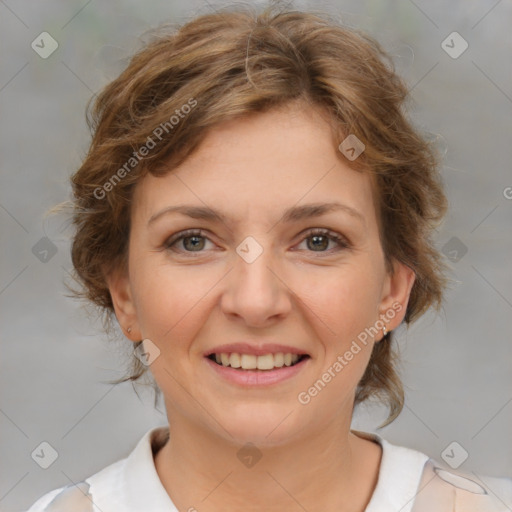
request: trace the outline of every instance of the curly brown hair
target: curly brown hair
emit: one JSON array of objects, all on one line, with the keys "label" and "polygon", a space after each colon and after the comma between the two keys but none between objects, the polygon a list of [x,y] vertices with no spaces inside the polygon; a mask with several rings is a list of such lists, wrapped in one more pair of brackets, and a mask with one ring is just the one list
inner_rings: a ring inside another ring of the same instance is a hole
[{"label": "curly brown hair", "polygon": [[[74,237],[71,250],[75,276],[81,286],[74,294],[99,307],[108,332],[115,314],[106,276],[115,269],[126,269],[132,196],[135,186],[148,172],[159,177],[181,163],[196,149],[208,130],[222,122],[246,115],[265,112],[293,101],[301,101],[326,114],[331,123],[334,140],[340,142],[351,133],[365,143],[365,152],[356,160],[348,163],[356,171],[369,172],[375,185],[381,242],[388,270],[392,271],[392,261],[397,260],[414,270],[416,276],[404,320],[408,325],[433,306],[439,311],[446,282],[444,263],[432,240],[432,235],[444,216],[447,206],[438,169],[437,156],[430,144],[414,129],[402,112],[408,89],[395,72],[390,58],[374,39],[352,28],[346,27],[324,14],[292,11],[272,5],[260,10],[236,7],[197,17],[172,32],[165,25],[144,48],[134,55],[125,71],[101,91],[89,112],[88,122],[93,135],[89,151],[82,165],[72,177]],[[404,392],[396,367],[396,354],[392,348],[393,333],[388,333],[380,343],[376,343],[364,375],[358,385],[354,405],[374,396],[387,403],[390,411],[384,426],[394,420],[403,408]],[[113,382],[136,381],[147,369],[134,356],[131,375]]]}]

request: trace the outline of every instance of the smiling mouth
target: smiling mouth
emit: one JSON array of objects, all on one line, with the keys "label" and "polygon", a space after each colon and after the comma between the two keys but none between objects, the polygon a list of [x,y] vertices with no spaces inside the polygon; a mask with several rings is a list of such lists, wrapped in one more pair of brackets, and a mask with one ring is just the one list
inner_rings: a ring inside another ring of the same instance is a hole
[{"label": "smiling mouth", "polygon": [[216,363],[220,366],[229,367],[239,370],[254,370],[269,371],[287,367],[294,366],[310,356],[306,354],[277,353],[273,354],[271,353],[257,356],[251,354],[229,353],[218,353],[216,354],[209,354],[208,358]]}]

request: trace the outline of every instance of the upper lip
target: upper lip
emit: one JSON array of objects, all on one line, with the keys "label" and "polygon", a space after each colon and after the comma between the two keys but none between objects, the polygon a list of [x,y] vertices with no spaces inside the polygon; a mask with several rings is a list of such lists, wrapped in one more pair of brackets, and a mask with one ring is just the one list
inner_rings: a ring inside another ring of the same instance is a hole
[{"label": "upper lip", "polygon": [[229,353],[235,353],[257,355],[257,356],[262,355],[280,353],[289,353],[301,355],[309,355],[306,351],[298,348],[274,343],[260,343],[260,344],[244,342],[236,342],[238,343],[223,344],[211,349],[204,353],[206,358],[212,354]]}]

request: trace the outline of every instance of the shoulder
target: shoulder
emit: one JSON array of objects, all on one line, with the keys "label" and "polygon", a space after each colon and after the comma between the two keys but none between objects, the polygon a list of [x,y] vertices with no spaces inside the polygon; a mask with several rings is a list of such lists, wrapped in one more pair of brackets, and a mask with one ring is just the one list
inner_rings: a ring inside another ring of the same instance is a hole
[{"label": "shoulder", "polygon": [[90,493],[89,492],[90,485],[86,481],[73,485],[65,486],[51,491],[39,498],[30,508],[27,512],[59,512],[64,511],[85,512],[93,512],[93,507]]},{"label": "shoulder", "polygon": [[512,512],[512,479],[503,477],[494,477],[461,472],[448,469],[422,452],[402,446],[394,445],[376,434],[356,431],[358,435],[379,443],[383,450],[377,485],[365,512],[434,512]]},{"label": "shoulder", "polygon": [[512,508],[512,479],[504,477],[478,476],[474,473],[470,474],[452,470],[445,469],[433,459],[429,459],[426,464],[419,484],[415,501],[411,512],[429,512],[433,510],[440,512],[509,512]]},{"label": "shoulder", "polygon": [[79,483],[69,485],[52,490],[38,499],[27,512],[93,512],[111,510],[128,510],[127,502],[133,501],[130,492],[130,487],[136,487],[139,482],[149,479],[155,485],[155,481],[159,481],[153,463],[153,454],[166,440],[168,436],[168,429],[158,427],[148,431],[139,441],[133,451],[125,458],[113,463]]},{"label": "shoulder", "polygon": [[99,509],[93,506],[97,505],[98,499],[104,493],[104,489],[109,489],[112,501],[115,501],[121,490],[119,484],[122,478],[128,458],[124,458],[107,466],[80,482],[75,484],[70,484],[51,491],[45,494],[36,501],[27,512],[95,512]]},{"label": "shoulder", "polygon": [[75,484],[71,484],[53,490],[45,494],[36,501],[27,512],[96,512],[98,509],[94,507],[98,496],[98,491],[105,487],[112,490],[114,500],[119,476],[123,470],[127,459],[122,459],[106,467],[82,481]]}]

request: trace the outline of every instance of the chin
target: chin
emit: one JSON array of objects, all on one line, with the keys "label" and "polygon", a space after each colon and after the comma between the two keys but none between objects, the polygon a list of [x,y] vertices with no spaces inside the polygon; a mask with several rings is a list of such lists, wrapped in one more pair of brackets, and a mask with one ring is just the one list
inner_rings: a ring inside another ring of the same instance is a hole
[{"label": "chin", "polygon": [[286,408],[282,404],[268,403],[263,403],[250,405],[246,403],[242,404],[238,407],[233,407],[229,415],[218,416],[220,424],[225,425],[231,436],[222,430],[223,437],[238,444],[252,443],[258,447],[266,447],[277,446],[285,444],[297,436],[304,426],[298,424],[296,420],[305,419],[299,415],[301,411],[293,404]]}]

